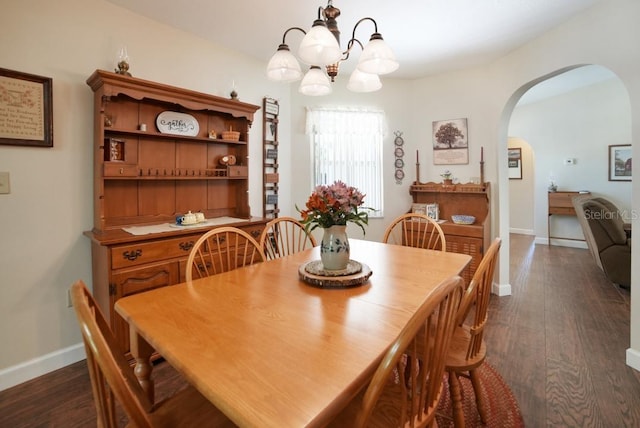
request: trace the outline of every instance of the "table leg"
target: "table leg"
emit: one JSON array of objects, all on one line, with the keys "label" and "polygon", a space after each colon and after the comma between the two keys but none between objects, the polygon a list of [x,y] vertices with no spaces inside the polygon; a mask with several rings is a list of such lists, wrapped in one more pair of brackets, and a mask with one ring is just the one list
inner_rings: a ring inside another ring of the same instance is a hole
[{"label": "table leg", "polygon": [[153,348],[149,345],[145,339],[138,334],[134,327],[130,326],[130,351],[136,362],[134,370],[134,373],[143,389],[146,393],[151,403],[154,403],[154,383],[151,377],[153,367],[150,361],[151,355],[153,352]]}]

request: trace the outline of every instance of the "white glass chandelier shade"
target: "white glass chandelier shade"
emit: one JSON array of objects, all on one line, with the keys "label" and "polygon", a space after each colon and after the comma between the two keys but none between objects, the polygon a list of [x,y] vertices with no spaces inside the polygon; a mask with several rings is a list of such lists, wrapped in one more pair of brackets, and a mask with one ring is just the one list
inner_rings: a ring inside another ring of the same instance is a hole
[{"label": "white glass chandelier shade", "polygon": [[361,71],[356,68],[352,73],[347,84],[347,89],[354,92],[373,92],[379,90],[382,86],[381,80],[377,74],[366,73]]},{"label": "white glass chandelier shade", "polygon": [[281,44],[276,53],[272,57],[267,66],[267,77],[272,80],[283,82],[290,82],[298,80],[302,77],[302,72],[298,61],[290,51],[286,44]]},{"label": "white glass chandelier shade", "polygon": [[299,47],[298,55],[303,62],[309,65],[324,66],[335,63],[341,58],[342,52],[336,38],[327,28],[322,20],[316,20],[311,28],[304,37]]},{"label": "white glass chandelier shade", "polygon": [[398,69],[399,65],[392,51],[382,38],[379,33],[374,33],[371,37],[370,41],[366,44],[361,55],[360,56],[357,68],[366,73],[376,74],[380,75],[390,73]]},{"label": "white glass chandelier shade", "polygon": [[304,95],[313,96],[318,96],[330,94],[332,90],[330,81],[326,73],[324,73],[318,66],[312,66],[308,72],[307,72],[302,80],[298,91]]}]

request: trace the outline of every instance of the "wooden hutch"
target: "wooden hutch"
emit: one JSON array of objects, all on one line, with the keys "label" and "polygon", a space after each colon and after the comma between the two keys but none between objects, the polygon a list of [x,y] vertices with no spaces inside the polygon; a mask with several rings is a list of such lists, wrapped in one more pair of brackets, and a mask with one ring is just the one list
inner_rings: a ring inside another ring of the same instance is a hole
[{"label": "wooden hutch", "polygon": [[[472,259],[468,267],[463,273],[464,280],[468,284],[472,278],[486,250],[491,243],[490,229],[491,227],[489,189],[489,183],[479,184],[459,184],[445,185],[441,183],[427,182],[429,183],[415,183],[409,187],[414,203],[430,204],[437,203],[439,210],[439,219],[444,220],[440,225],[446,237],[447,251],[471,255]],[[470,225],[452,223],[451,215],[470,215],[475,217],[475,222]]]},{"label": "wooden hutch", "polygon": [[[86,81],[94,93],[94,228],[84,233],[92,240],[93,292],[124,351],[129,349],[128,326],[121,317],[114,312],[113,305],[119,298],[154,288],[171,285],[184,281],[186,260],[190,250],[199,236],[212,228],[227,225],[242,228],[258,240],[267,219],[251,217],[248,201],[248,143],[249,129],[258,106],[105,71],[97,70]],[[189,211],[203,213],[208,220],[203,227],[176,226],[176,216]],[[226,131],[240,132],[231,136]],[[168,129],[167,124],[177,126]]]}]

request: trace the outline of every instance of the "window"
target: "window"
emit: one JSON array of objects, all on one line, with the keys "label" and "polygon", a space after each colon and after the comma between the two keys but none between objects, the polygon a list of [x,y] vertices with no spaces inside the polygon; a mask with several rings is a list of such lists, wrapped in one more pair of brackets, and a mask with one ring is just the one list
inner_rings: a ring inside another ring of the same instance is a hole
[{"label": "window", "polygon": [[313,186],[331,184],[338,179],[357,188],[366,195],[364,205],[377,210],[370,213],[370,217],[383,217],[383,183],[382,156],[383,138],[386,133],[386,124],[384,112],[347,109],[307,109],[306,133],[310,136],[313,171]]}]

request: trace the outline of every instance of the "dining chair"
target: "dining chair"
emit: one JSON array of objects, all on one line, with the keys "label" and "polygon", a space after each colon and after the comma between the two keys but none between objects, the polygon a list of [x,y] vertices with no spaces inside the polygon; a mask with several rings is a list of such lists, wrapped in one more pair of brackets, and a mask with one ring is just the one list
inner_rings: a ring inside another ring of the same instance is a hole
[{"label": "dining chair", "polygon": [[457,317],[457,326],[454,332],[450,349],[446,358],[446,370],[449,376],[449,385],[453,411],[454,427],[464,427],[465,424],[459,375],[470,378],[479,414],[483,423],[487,422],[487,416],[485,404],[480,393],[482,386],[476,371],[484,362],[486,357],[486,345],[483,338],[488,318],[488,308],[495,269],[501,244],[501,238],[497,237],[488,248],[465,292]]},{"label": "dining chair", "polygon": [[[435,425],[435,413],[442,394],[444,370],[444,359],[449,347],[456,320],[456,315],[464,292],[462,278],[456,276],[443,281],[426,298],[385,353],[368,386],[356,396],[329,426],[337,428],[342,427],[378,427],[383,428],[406,427],[429,427]],[[419,358],[407,358],[407,352],[417,354]]]},{"label": "dining chair", "polygon": [[267,223],[262,233],[260,240],[260,245],[267,259],[269,260],[296,253],[307,248],[315,247],[317,245],[316,240],[313,236],[305,231],[304,226],[299,221],[292,217],[280,217],[272,220]]},{"label": "dining chair", "polygon": [[100,309],[83,281],[79,280],[72,285],[70,290],[72,303],[81,329],[97,414],[97,426],[101,428],[115,428],[121,426],[116,414],[116,401],[128,417],[129,425],[140,428],[163,427],[200,427],[204,426],[221,427],[235,427],[232,422],[193,387],[188,386],[167,399],[155,404],[151,402],[137,380]]},{"label": "dining chair", "polygon": [[396,218],[387,228],[384,234],[383,242],[391,244],[446,251],[446,239],[443,230],[436,221],[424,214],[412,213],[407,213]]},{"label": "dining chair", "polygon": [[217,274],[255,263],[264,261],[265,257],[259,243],[245,231],[234,227],[221,227],[212,229],[200,237],[196,242],[190,252],[187,260],[185,277],[187,282],[195,278],[200,278]]}]

